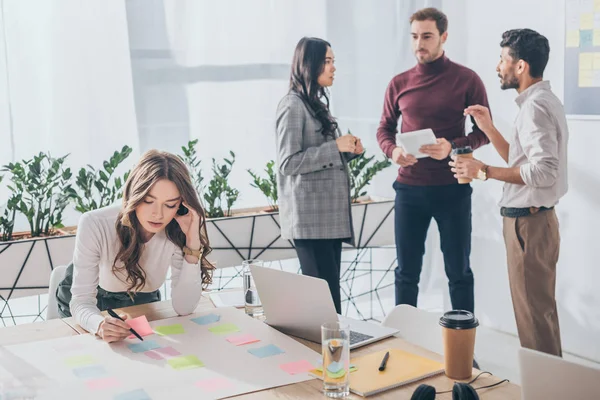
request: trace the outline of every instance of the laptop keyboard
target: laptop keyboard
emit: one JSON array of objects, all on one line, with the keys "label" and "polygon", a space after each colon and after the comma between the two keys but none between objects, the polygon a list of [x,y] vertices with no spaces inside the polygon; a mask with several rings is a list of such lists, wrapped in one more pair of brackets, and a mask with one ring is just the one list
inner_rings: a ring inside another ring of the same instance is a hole
[{"label": "laptop keyboard", "polygon": [[372,336],[353,331],[350,331],[350,345],[351,345],[370,339],[374,337]]}]

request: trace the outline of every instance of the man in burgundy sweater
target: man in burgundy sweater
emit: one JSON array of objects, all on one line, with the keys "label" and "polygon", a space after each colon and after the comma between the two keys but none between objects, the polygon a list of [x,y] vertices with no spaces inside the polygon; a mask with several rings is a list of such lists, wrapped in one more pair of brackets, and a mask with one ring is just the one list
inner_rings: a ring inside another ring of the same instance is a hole
[{"label": "man in burgundy sweater", "polygon": [[[480,104],[489,107],[485,88],[481,80],[475,72],[451,61],[444,55],[443,46],[447,38],[447,16],[436,8],[426,8],[415,13],[410,17],[413,49],[418,62],[416,66],[394,77],[386,90],[382,115],[377,134],[378,143],[385,154],[400,166],[398,176],[393,186],[396,192],[395,209],[395,230],[398,265],[395,272],[396,304],[417,305],[418,289],[427,233],[432,216],[437,221],[441,239],[441,245],[453,308],[474,312],[474,280],[469,261],[471,246],[471,199],[472,187],[468,184],[458,184],[448,164],[452,148],[469,146],[475,149],[490,142],[486,136],[476,125],[473,119],[473,131],[466,136],[464,109],[471,105]],[[417,159],[396,146],[395,137],[400,116],[402,132],[431,128],[437,137],[437,144],[424,146],[419,150],[430,157]]]}]

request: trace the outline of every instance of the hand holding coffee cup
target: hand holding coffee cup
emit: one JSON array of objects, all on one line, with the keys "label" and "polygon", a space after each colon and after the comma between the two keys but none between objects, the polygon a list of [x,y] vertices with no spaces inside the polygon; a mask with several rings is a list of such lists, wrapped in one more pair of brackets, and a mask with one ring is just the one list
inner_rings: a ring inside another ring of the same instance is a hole
[{"label": "hand holding coffee cup", "polygon": [[[453,149],[451,154],[453,159],[473,159],[473,149],[469,146]],[[461,176],[457,177],[459,184],[466,184],[471,182],[472,178]],[[455,166],[453,162],[449,165]],[[453,172],[457,172],[454,169]]]},{"label": "hand holding coffee cup", "polygon": [[444,348],[444,355],[445,373],[449,378],[457,380],[464,380],[470,378],[472,374],[476,328],[479,324],[473,313],[463,310],[452,310],[444,314],[440,319],[439,323],[442,327],[442,332]]}]

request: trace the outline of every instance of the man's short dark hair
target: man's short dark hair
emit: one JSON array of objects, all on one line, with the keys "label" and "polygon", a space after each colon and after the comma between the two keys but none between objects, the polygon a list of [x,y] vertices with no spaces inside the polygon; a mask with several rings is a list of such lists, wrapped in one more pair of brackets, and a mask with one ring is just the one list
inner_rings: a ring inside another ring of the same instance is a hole
[{"label": "man's short dark hair", "polygon": [[424,8],[414,13],[410,18],[410,23],[416,21],[420,21],[431,20],[435,22],[440,35],[446,32],[448,27],[448,20],[446,15],[441,11],[435,8]]},{"label": "man's short dark hair", "polygon": [[515,29],[504,32],[502,36],[501,47],[508,47],[510,56],[515,60],[521,59],[527,62],[530,67],[530,74],[532,78],[541,78],[549,59],[550,46],[547,38],[535,31],[530,29]]}]

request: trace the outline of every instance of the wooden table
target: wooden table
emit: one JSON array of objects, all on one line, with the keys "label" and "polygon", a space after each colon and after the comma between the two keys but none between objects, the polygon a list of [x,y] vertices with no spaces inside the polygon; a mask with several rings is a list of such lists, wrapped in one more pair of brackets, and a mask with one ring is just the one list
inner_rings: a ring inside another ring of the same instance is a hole
[{"label": "wooden table", "polygon": [[[22,325],[15,328],[0,329],[0,344],[11,344],[56,337],[61,333],[65,336],[79,333],[83,334],[88,333],[74,322],[72,318],[53,320],[42,323]],[[234,398],[252,400],[325,398],[322,392],[323,385],[320,380],[315,379],[308,381],[238,396]],[[351,357],[359,356],[391,347],[402,349],[443,362],[442,356],[411,344],[399,338],[393,337],[351,351]],[[451,390],[455,382],[444,375],[439,375],[435,377],[369,397],[369,399],[409,399],[417,386],[423,382],[433,386],[439,391]],[[125,308],[119,310],[128,314],[133,318],[144,314],[149,321],[158,320],[177,316],[172,307],[170,300]],[[505,383],[497,387],[483,390],[478,392],[481,399],[498,400],[514,400],[522,398],[519,386],[509,383]],[[203,297],[195,312],[199,314],[215,308],[207,297]],[[479,378],[474,387],[485,386],[499,381],[503,378],[486,376]],[[298,338],[293,338],[303,344],[320,353],[320,345]],[[452,399],[451,393],[438,395],[437,399]],[[347,399],[364,399],[359,396],[352,394]],[[55,328],[60,324],[64,325],[62,330]],[[474,374],[480,372],[474,369]]]}]

